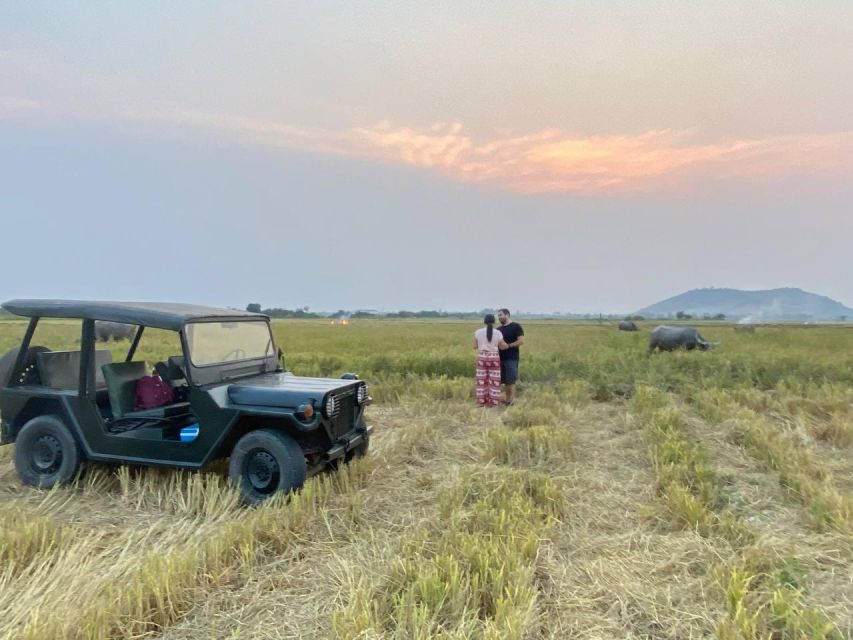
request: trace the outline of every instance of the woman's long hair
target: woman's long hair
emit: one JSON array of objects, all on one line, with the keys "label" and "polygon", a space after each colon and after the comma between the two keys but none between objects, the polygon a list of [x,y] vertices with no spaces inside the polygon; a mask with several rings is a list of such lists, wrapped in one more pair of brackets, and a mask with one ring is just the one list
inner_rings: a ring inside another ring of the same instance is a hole
[{"label": "woman's long hair", "polygon": [[492,314],[487,314],[484,318],[484,323],[487,327],[487,338],[488,342],[492,342],[493,332],[493,326],[495,323],[495,316]]}]

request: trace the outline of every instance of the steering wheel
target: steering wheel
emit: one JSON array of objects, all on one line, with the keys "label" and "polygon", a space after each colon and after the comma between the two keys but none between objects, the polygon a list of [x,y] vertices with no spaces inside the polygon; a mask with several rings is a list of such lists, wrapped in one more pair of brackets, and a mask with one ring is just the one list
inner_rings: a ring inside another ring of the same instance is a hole
[{"label": "steering wheel", "polygon": [[230,351],[223,356],[222,360],[225,361],[231,360],[233,355],[233,360],[240,360],[245,359],[246,354],[244,349],[237,348]]}]

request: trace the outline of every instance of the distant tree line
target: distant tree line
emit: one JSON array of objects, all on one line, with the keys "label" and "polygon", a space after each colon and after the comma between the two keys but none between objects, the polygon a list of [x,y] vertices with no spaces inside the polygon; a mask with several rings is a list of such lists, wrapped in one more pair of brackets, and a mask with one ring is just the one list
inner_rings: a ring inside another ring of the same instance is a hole
[{"label": "distant tree line", "polygon": [[[722,313],[714,314],[706,313],[701,316],[701,319],[706,320],[714,320],[721,321],[726,320],[727,315]],[[675,316],[678,320],[689,320],[694,319],[694,315],[687,313],[683,311],[678,311]]]},{"label": "distant tree line", "polygon": [[325,317],[325,315],[311,312],[308,307],[293,310],[281,308],[269,308],[263,309],[259,303],[251,303],[246,306],[246,311],[254,313],[262,313],[273,318],[316,318]]},{"label": "distant tree line", "polygon": [[308,306],[297,309],[273,308],[263,308],[260,303],[251,303],[246,306],[246,311],[254,313],[262,313],[273,318],[353,318],[358,319],[381,318],[436,318],[463,319],[482,318],[485,313],[494,313],[493,310],[472,311],[468,312],[460,311],[449,312],[437,310],[424,310],[414,311],[402,310],[394,312],[381,312],[360,310],[352,311],[341,309],[333,313],[325,313],[311,312]]},{"label": "distant tree line", "polygon": [[[262,308],[261,303],[249,303],[245,309],[250,312],[262,313],[273,318],[299,318],[303,319],[320,318],[350,318],[359,319],[382,318],[413,319],[433,319],[438,318],[468,320],[482,319],[485,314],[494,313],[494,309],[485,309],[470,311],[453,311],[431,310],[384,312],[368,310],[360,310],[352,311],[341,309],[333,313],[323,312],[312,312],[308,306],[296,309],[274,308]],[[620,320],[622,316],[611,314],[586,314],[565,313],[543,314],[514,311],[513,316],[534,319],[562,318],[584,320]],[[689,320],[696,319],[722,321],[728,319],[725,313],[714,314],[705,313],[701,317],[679,310],[674,317],[679,320]],[[625,321],[645,321],[645,316],[635,314],[624,316]]]}]

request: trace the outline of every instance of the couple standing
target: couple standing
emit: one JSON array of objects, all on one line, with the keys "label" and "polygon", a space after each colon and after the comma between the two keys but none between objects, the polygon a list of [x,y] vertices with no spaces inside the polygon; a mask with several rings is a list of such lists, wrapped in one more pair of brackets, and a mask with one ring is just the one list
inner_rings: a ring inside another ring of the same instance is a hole
[{"label": "couple standing", "polygon": [[505,384],[505,404],[512,405],[515,398],[515,388],[518,376],[520,354],[518,349],[524,342],[524,331],[520,324],[511,321],[509,309],[503,308],[498,311],[499,329],[494,328],[495,316],[488,313],[484,319],[485,326],[475,332],[473,346],[477,353],[476,380],[476,400],[480,406],[498,406],[501,401],[500,385]]}]

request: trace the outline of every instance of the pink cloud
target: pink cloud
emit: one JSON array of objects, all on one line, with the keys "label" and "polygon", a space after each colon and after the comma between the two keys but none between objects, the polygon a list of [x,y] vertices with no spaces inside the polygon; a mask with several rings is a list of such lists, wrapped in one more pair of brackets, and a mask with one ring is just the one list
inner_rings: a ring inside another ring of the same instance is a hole
[{"label": "pink cloud", "polygon": [[767,179],[794,171],[836,173],[853,170],[853,132],[725,140],[712,143],[698,143],[691,132],[667,130],[650,131],[635,135],[573,137],[556,130],[547,130],[523,136],[500,138],[477,144],[458,125],[440,130],[421,131],[384,125],[376,129],[357,129],[353,149],[356,153],[438,170],[452,178],[475,183],[492,183],[523,192],[572,192],[581,191],[650,189],[663,184],[709,177],[743,180]]},{"label": "pink cloud", "polygon": [[362,152],[372,156],[377,151],[379,156],[386,156],[391,159],[397,158],[404,163],[431,168],[438,167],[450,170],[460,166],[466,156],[473,148],[471,140],[462,134],[462,125],[458,123],[449,124],[437,123],[424,133],[410,128],[393,128],[389,123],[381,123],[374,128],[358,128],[350,130],[354,145],[364,147]]},{"label": "pink cloud", "polygon": [[705,178],[742,181],[771,179],[794,173],[849,175],[853,168],[853,132],[773,136],[748,139],[739,138],[710,142],[697,142],[695,133],[687,131],[658,130],[632,135],[577,137],[555,130],[545,130],[521,136],[506,136],[478,142],[466,133],[461,123],[438,123],[425,129],[395,126],[388,122],[337,131],[298,128],[239,119],[200,117],[196,115],[186,121],[195,125],[213,124],[220,129],[249,135],[257,142],[360,157],[421,167],[464,182],[492,184],[512,190],[531,193],[554,192],[594,192],[604,190],[644,190],[670,188]]},{"label": "pink cloud", "polygon": [[[200,130],[229,141],[364,158],[382,162],[405,164],[441,174],[455,180],[529,193],[674,190],[705,181],[772,181],[798,175],[849,179],[853,172],[853,131],[818,134],[772,135],[701,140],[695,131],[661,129],[618,135],[585,136],[554,129],[535,130],[520,136],[504,129],[480,139],[467,132],[461,123],[451,120],[424,127],[402,126],[385,120],[370,126],[331,128],[309,127],[253,118],[207,112],[166,105],[130,78],[84,73],[63,60],[47,56],[0,50],[0,76],[8,79],[0,100],[0,118],[74,119],[122,123],[157,133]],[[39,88],[32,100],[30,84]]]},{"label": "pink cloud", "polygon": [[111,120],[161,130],[201,130],[231,142],[260,145],[363,158],[381,162],[400,163],[435,172],[465,183],[485,184],[525,193],[580,193],[678,190],[703,181],[768,181],[784,179],[792,175],[827,176],[848,180],[853,173],[853,132],[791,135],[725,139],[711,142],[699,141],[695,132],[661,129],[631,135],[575,136],[553,128],[523,135],[497,134],[490,139],[476,140],[457,122],[441,122],[425,128],[397,126],[385,120],[372,126],[336,129],[296,126],[277,122],[191,110],[114,105],[96,115],[84,108],[0,95],[0,118],[42,117]]},{"label": "pink cloud", "polygon": [[420,167],[463,182],[489,184],[525,193],[622,191],[672,189],[704,179],[744,181],[770,180],[796,173],[848,176],[853,170],[853,132],[773,136],[747,139],[739,138],[699,143],[694,132],[663,129],[628,135],[577,137],[552,129],[521,136],[505,136],[478,142],[466,133],[460,122],[438,123],[424,129],[396,126],[386,121],[369,126],[337,130],[298,127],[235,117],[190,112],[164,114],[163,118],[177,124],[214,129],[221,134],[254,143],[365,158]]}]

